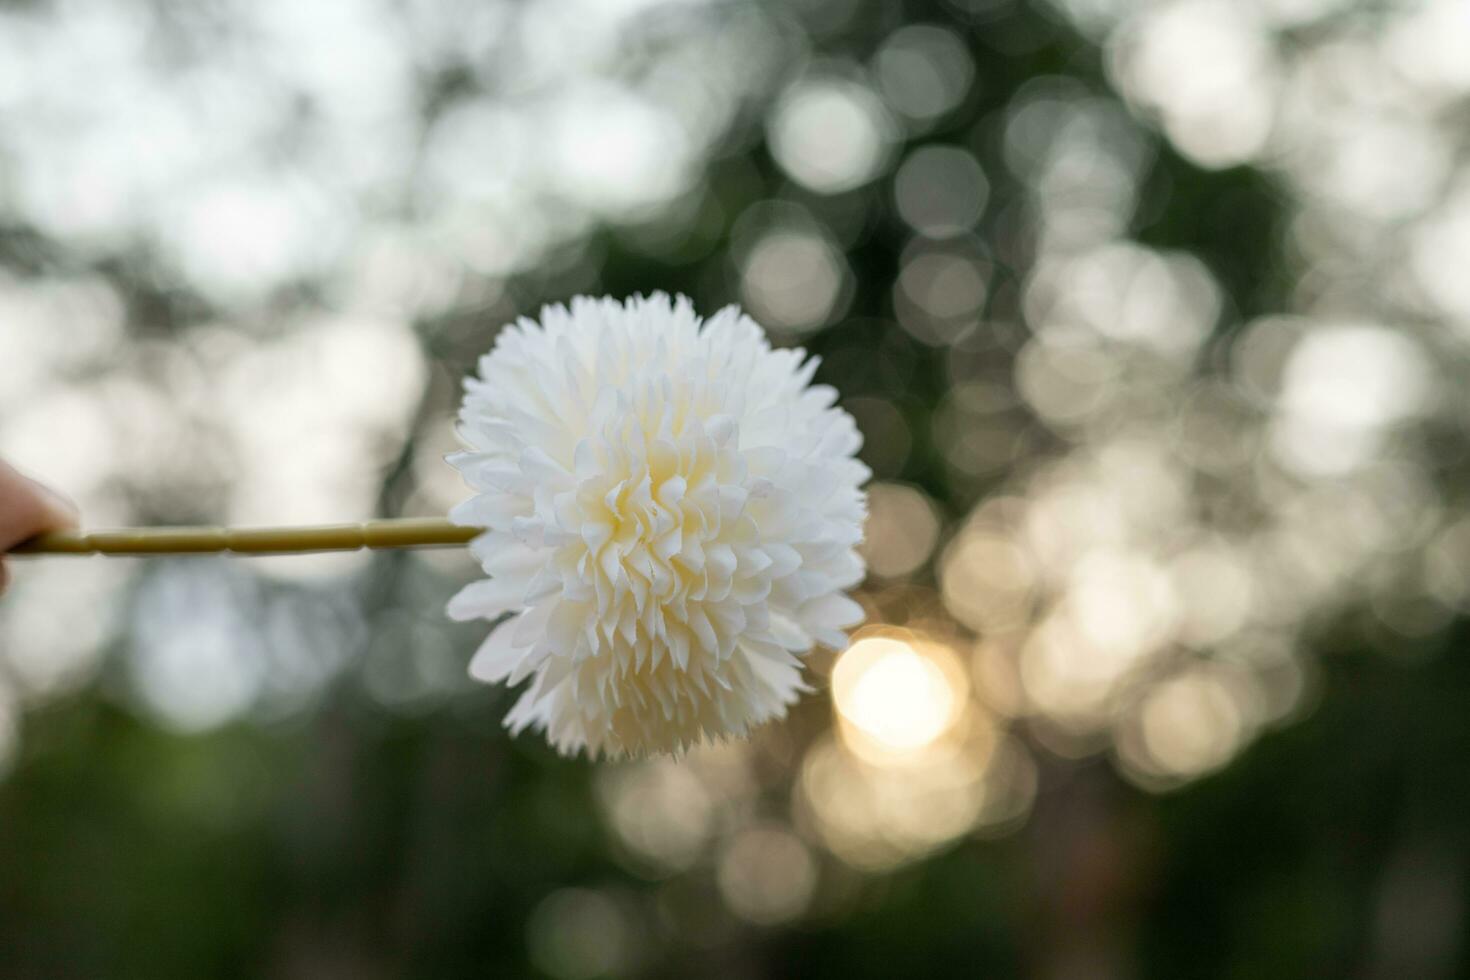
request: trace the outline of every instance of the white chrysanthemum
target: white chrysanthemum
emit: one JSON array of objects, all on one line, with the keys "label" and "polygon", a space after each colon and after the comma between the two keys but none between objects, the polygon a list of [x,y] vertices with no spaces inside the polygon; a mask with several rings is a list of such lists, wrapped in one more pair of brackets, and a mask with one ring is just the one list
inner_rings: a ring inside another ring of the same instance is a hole
[{"label": "white chrysanthemum", "polygon": [[799,350],[772,350],[756,323],[732,307],[702,322],[687,299],[657,295],[620,302],[579,298],[507,327],[467,384],[459,431],[471,449],[450,458],[477,494],[452,510],[455,523],[489,529],[471,545],[489,578],[470,584],[449,603],[455,619],[510,617],[495,627],[470,664],[471,675],[486,682],[532,682],[505,720],[515,732],[536,725],[564,753],[678,752],[704,739],[740,734],[783,713],[803,688],[799,656],[817,643],[840,647],[862,609],[843,593],[864,575],[859,554],[867,468],[853,457],[862,442],[851,416],[834,406],[835,390],[809,384],[817,363]]}]

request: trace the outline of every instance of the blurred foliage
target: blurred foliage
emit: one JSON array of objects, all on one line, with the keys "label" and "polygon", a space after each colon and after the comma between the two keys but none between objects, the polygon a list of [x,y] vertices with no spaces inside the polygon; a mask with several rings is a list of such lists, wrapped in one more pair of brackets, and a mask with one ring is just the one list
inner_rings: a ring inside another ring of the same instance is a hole
[{"label": "blurred foliage", "polygon": [[[706,887],[648,883],[619,867],[594,816],[585,769],[523,742],[497,745],[484,719],[383,722],[346,707],[324,709],[311,724],[284,731],[237,725],[203,737],[170,737],[90,697],[52,706],[28,719],[27,747],[0,800],[4,956],[7,976],[450,976],[528,974],[523,922],[551,883],[578,882],[621,890],[634,902],[719,904]],[[1414,913],[1433,916],[1437,878],[1462,888],[1470,807],[1461,761],[1470,747],[1459,709],[1470,695],[1470,670],[1461,657],[1408,666],[1348,653],[1327,670],[1321,708],[1309,719],[1264,740],[1221,773],[1164,798],[1125,788],[1098,762],[1054,766],[1030,826],[1012,838],[965,841],[943,855],[882,878],[844,881],[831,909],[794,928],[763,930],[705,921],[665,936],[643,976],[883,977],[918,968],[930,975],[1026,975],[1060,946],[1113,949],[1144,977],[1355,976],[1388,929],[1414,935]],[[1378,901],[1384,877],[1410,874],[1410,918],[1385,922]]]},{"label": "blurred foliage", "polygon": [[[1093,701],[1012,703],[980,677],[970,715],[987,753],[1004,743],[1035,781],[1010,811],[871,860],[827,826],[804,783],[834,725],[824,657],[813,659],[820,693],[751,748],[684,763],[683,775],[567,760],[498,728],[510,697],[462,677],[478,630],[441,623],[442,601],[472,571],[452,557],[383,556],[316,571],[217,562],[130,564],[120,573],[57,563],[23,569],[0,636],[16,734],[0,796],[0,975],[11,977],[639,976],[1436,977],[1470,975],[1466,935],[1470,670],[1459,598],[1403,584],[1457,515],[1438,509],[1409,545],[1310,554],[1341,574],[1240,645],[1281,640],[1292,654],[1216,684],[1228,642],[1161,640]],[[619,78],[674,99],[671,80],[720,89],[676,55],[739,79],[703,106],[712,132],[685,147],[692,178],[616,208],[578,197],[582,169],[558,185],[505,178],[522,211],[431,187],[437,127],[463,106],[522,98],[512,58],[542,7],[575,24],[592,9],[542,0],[445,13],[431,44],[408,29],[411,126],[384,126],[383,158],[415,157],[377,182],[346,172],[362,221],[409,284],[374,308],[384,269],[302,246],[279,271],[235,280],[175,227],[187,223],[148,198],[138,228],[75,231],[18,177],[26,141],[0,128],[0,271],[6,283],[99,282],[119,301],[117,337],[95,342],[50,314],[0,369],[44,377],[0,397],[0,413],[97,381],[115,466],[85,470],[84,505],[114,521],[244,520],[262,500],[293,520],[436,511],[455,490],[434,473],[458,384],[502,323],[578,292],[685,292],[701,311],[743,302],[784,342],[807,346],[866,429],[878,479],[915,488],[936,515],[919,559],[864,592],[877,621],[931,631],[967,666],[975,640],[1016,641],[1065,599],[1033,587],[1021,625],[961,611],[986,598],[945,562],[989,502],[1043,500],[1049,472],[1080,473],[1117,433],[1145,432],[1168,453],[1182,413],[1274,313],[1390,318],[1355,265],[1311,267],[1299,175],[1223,124],[1215,140],[1117,90],[1122,41],[1096,25],[1116,3],[949,2],[653,5],[608,22]],[[1046,358],[1037,269],[1122,240],[1149,249],[1138,280],[1159,270],[1204,335],[1118,356],[1093,409],[1069,415],[1016,379]],[[803,79],[865,77],[902,27],[940,26],[962,41],[973,76],[931,120],[884,109],[881,128],[827,131],[832,160],[859,160],[848,187],[780,136]],[[293,467],[325,454],[310,409],[311,373],[345,348],[315,346],[314,322],[342,307],[401,324],[414,344],[362,348],[347,420],[362,427],[320,514],[290,492]],[[1190,473],[1188,520],[1211,534],[1247,529],[1295,490],[1354,492],[1362,470],[1303,473],[1261,454]],[[976,221],[959,233],[917,233],[893,177],[914,148],[961,147],[983,174]],[[230,3],[189,11],[137,2],[106,16],[103,34],[131,18],[179,66],[205,64],[259,27]],[[1207,685],[1185,713],[1205,714],[1222,690],[1245,689],[1227,732],[1187,756],[1149,756],[1147,706],[1172,676]],[[743,890],[730,850],[753,826],[815,869],[795,900]],[[963,257],[934,273],[980,276],[976,307],[906,316],[902,283],[926,249]],[[1052,179],[1047,151],[1018,158],[1019,112],[1048,100],[1093,142]],[[261,78],[279,157],[314,143],[335,108]],[[680,813],[703,813],[687,854],[642,853],[621,819],[643,813],[655,835],[674,834]],[[44,473],[76,419],[57,410],[52,442],[10,432],[0,448]],[[1361,16],[1326,2],[1278,33],[1304,47]],[[1328,526],[1293,542],[1306,551],[1356,525],[1305,491],[1290,505]],[[1423,470],[1438,480],[1464,455],[1462,420],[1449,416]],[[1312,563],[1255,582],[1257,605],[1295,602]],[[1264,444],[1274,408],[1250,404],[1224,438]],[[225,257],[254,249],[249,226],[203,222]],[[475,188],[501,147],[495,134],[448,184]],[[277,405],[268,381],[300,362],[306,401]],[[1426,481],[1403,494],[1403,510],[1464,495]],[[420,5],[349,5],[400,27]],[[43,104],[45,93],[0,85],[0,108]],[[749,35],[749,61],[714,56],[721,38]],[[964,438],[977,432],[1004,444],[980,466]],[[998,401],[952,419],[961,388]],[[34,666],[61,651],[82,665],[53,677]],[[266,456],[249,455],[248,419],[264,417]],[[47,4],[4,5],[10,30]],[[1146,511],[1154,484],[1123,460]],[[303,218],[307,243],[344,232]],[[925,537],[921,520],[898,525],[897,539]],[[535,99],[522,140],[542,137]],[[1458,406],[1464,387],[1452,381],[1438,399]],[[60,77],[76,90],[107,82]]]}]

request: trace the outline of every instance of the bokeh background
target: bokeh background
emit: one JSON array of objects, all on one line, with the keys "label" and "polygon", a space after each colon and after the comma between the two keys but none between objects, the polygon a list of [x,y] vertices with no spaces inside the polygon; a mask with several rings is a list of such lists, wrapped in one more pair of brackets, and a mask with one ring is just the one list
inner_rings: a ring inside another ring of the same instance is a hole
[{"label": "bokeh background", "polygon": [[587,765],[498,728],[512,694],[471,684],[464,668],[484,628],[447,623],[442,603],[476,571],[461,552],[267,559],[27,560],[0,612],[0,977],[998,977],[1469,977],[1470,541],[1470,6],[1462,0],[950,0],[940,1],[502,0],[5,0],[0,3],[0,454],[76,497],[91,523],[280,523],[441,514],[465,493],[446,464],[460,380],[506,321],[575,294],[683,291],[705,311],[738,301],[783,345],[805,345],[865,431],[873,481],[865,626],[848,650],[812,657],[814,693],[786,723],[682,759]]}]

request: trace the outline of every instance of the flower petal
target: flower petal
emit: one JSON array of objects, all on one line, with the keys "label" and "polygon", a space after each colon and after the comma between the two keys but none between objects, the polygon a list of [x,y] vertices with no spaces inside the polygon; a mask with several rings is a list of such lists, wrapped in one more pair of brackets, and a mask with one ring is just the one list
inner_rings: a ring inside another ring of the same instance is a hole
[{"label": "flower petal", "polygon": [[488,683],[497,683],[508,677],[523,657],[526,650],[514,645],[511,639],[519,617],[512,617],[497,625],[478,649],[468,666],[471,678]]},{"label": "flower petal", "polygon": [[494,619],[506,613],[521,608],[524,583],[507,576],[473,582],[461,589],[447,604],[447,613],[452,620],[465,621],[476,619]]}]

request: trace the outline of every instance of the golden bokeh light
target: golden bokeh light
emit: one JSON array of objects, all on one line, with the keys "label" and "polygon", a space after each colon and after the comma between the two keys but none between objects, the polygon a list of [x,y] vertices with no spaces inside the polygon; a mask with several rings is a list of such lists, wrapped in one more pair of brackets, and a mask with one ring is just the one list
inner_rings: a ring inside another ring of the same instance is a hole
[{"label": "golden bokeh light", "polygon": [[907,485],[892,483],[875,483],[869,487],[869,512],[862,549],[871,573],[884,578],[898,578],[915,572],[929,559],[939,536],[940,526],[933,504],[921,490]]},{"label": "golden bokeh light", "polygon": [[620,842],[638,871],[658,877],[685,869],[701,856],[712,829],[714,800],[692,767],[660,759],[609,768],[601,774],[597,784],[599,801]]},{"label": "golden bokeh light", "polygon": [[717,883],[726,905],[740,918],[757,925],[772,925],[793,920],[803,914],[811,900],[818,880],[818,866],[809,849],[799,837],[781,825],[757,825],[742,830],[729,841],[717,865]]},{"label": "golden bokeh light", "polygon": [[1267,707],[1250,672],[1222,665],[1202,665],[1188,669],[1155,683],[1122,715],[1116,745],[1123,773],[1145,788],[1164,789],[1203,775],[1224,766],[1257,731]]},{"label": "golden bokeh light", "polygon": [[836,663],[832,678],[833,697],[846,744],[856,753],[871,761],[886,762],[905,759],[937,743],[960,723],[967,711],[968,681],[955,655],[944,645],[910,638],[876,635],[856,640]]},{"label": "golden bokeh light", "polygon": [[849,751],[841,741],[826,736],[811,747],[803,763],[796,810],[833,854],[855,867],[871,870],[891,869],[922,857],[968,834],[1004,832],[1028,814],[1036,792],[1036,765],[1020,743],[997,735],[987,726],[976,726],[949,751],[921,752],[909,765],[898,767],[875,765]]},{"label": "golden bokeh light", "polygon": [[947,547],[939,564],[944,603],[951,616],[978,633],[1011,628],[1024,622],[1029,615],[1036,574],[1030,555],[998,530],[976,523],[965,528]]},{"label": "golden bokeh light", "polygon": [[1217,767],[1229,758],[1245,726],[1240,707],[1228,688],[1207,673],[1196,672],[1157,686],[1151,691],[1142,711],[1141,723],[1145,743],[1151,756],[1162,769],[1179,775],[1191,775]]}]

